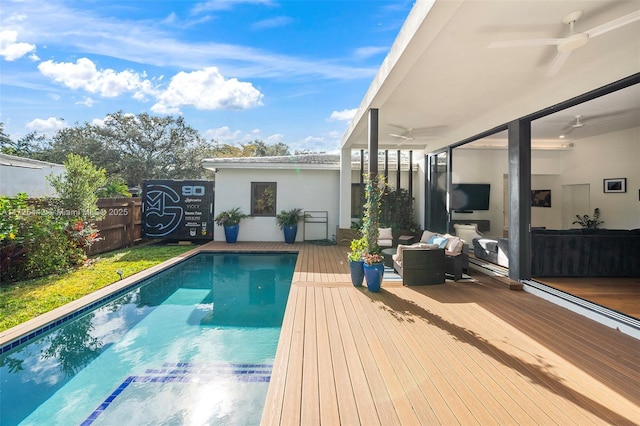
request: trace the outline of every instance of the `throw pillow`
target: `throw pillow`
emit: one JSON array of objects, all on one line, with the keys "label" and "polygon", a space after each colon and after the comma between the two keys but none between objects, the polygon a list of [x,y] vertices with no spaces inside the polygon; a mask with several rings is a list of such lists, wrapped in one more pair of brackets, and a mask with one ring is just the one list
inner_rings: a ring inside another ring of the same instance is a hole
[{"label": "throw pillow", "polygon": [[420,242],[423,243],[428,243],[431,238],[437,234],[427,230],[425,230],[422,235]]},{"label": "throw pillow", "polygon": [[430,242],[430,243],[435,244],[437,244],[439,248],[446,248],[447,244],[449,240],[448,239],[443,237],[444,236],[434,236]]},{"label": "throw pillow", "polygon": [[454,254],[457,254],[462,252],[463,244],[464,244],[460,238],[456,237],[451,237],[453,238],[450,238],[446,248],[446,250]]},{"label": "throw pillow", "polygon": [[393,237],[392,232],[392,228],[379,228],[379,239],[383,240],[387,240],[391,239],[392,241]]}]

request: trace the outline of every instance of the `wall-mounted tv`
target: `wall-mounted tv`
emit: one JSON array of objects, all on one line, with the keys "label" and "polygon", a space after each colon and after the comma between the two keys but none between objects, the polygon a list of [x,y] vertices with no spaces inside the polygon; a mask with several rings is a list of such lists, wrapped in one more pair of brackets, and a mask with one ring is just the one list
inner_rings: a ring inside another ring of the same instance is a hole
[{"label": "wall-mounted tv", "polygon": [[450,200],[450,208],[455,211],[489,210],[490,206],[489,202],[490,198],[490,184],[478,183],[459,183],[457,184],[453,184]]}]

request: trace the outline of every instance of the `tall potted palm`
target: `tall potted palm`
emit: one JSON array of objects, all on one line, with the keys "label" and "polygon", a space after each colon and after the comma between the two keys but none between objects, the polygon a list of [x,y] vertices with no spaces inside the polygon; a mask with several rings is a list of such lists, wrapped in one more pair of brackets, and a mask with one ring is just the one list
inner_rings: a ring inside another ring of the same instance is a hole
[{"label": "tall potted palm", "polygon": [[278,225],[284,232],[285,243],[290,244],[294,244],[297,235],[298,223],[308,217],[301,208],[295,208],[288,211],[282,210],[280,213],[276,215],[276,221]]},{"label": "tall potted palm", "polygon": [[248,215],[242,212],[239,207],[237,207],[230,210],[220,212],[215,218],[214,220],[218,226],[223,226],[225,234],[225,239],[227,243],[234,243],[237,241],[239,230],[239,224],[242,219],[248,217]]}]

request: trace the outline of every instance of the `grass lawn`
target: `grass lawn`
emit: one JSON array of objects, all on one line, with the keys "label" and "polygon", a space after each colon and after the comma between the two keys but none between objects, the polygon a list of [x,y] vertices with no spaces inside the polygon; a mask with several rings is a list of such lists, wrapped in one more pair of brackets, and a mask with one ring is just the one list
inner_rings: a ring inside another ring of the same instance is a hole
[{"label": "grass lawn", "polygon": [[99,255],[93,258],[89,265],[82,267],[67,274],[50,276],[0,286],[0,331],[3,331],[56,308],[118,281],[120,278],[116,271],[121,269],[126,277],[146,269],[194,248],[190,246],[145,245],[132,248],[123,249]]}]

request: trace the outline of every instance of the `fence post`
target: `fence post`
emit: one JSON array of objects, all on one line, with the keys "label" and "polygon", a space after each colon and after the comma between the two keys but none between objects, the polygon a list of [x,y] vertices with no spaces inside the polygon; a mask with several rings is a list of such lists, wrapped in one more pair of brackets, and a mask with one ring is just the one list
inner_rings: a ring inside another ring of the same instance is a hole
[{"label": "fence post", "polygon": [[135,235],[134,236],[135,230],[135,216],[136,216],[134,211],[135,201],[133,198],[128,201],[129,213],[130,211],[127,233],[128,242],[127,243],[128,247],[132,247],[134,245]]}]

